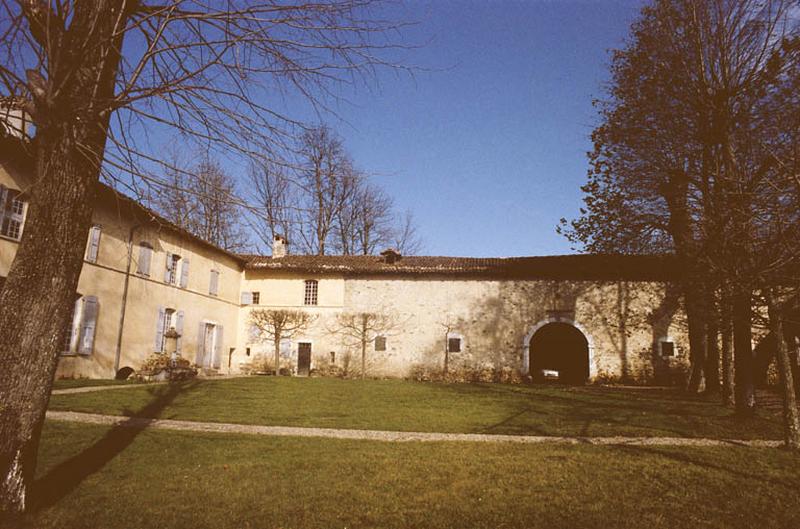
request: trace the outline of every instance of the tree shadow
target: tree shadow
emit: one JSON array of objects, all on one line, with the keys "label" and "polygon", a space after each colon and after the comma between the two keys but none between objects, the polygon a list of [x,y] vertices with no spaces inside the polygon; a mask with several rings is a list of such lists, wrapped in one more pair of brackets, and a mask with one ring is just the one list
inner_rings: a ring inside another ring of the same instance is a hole
[{"label": "tree shadow", "polygon": [[75,489],[88,477],[97,472],[127,448],[176,397],[180,393],[194,386],[196,382],[188,383],[172,383],[151,389],[154,399],[139,410],[132,413],[125,411],[126,419],[112,427],[102,438],[78,454],[62,462],[35,481],[32,488],[30,512],[37,512],[53,505]]},{"label": "tree shadow", "polygon": [[[653,455],[669,459],[685,465],[697,466],[706,470],[720,471],[747,482],[757,482],[782,487],[793,492],[800,486],[800,480],[791,478],[770,478],[759,472],[743,470],[736,464],[726,465],[705,460],[701,457],[692,457],[683,450],[678,451],[661,448],[642,446],[627,445],[616,447],[617,450],[633,455]],[[735,442],[730,446],[738,446]]]}]

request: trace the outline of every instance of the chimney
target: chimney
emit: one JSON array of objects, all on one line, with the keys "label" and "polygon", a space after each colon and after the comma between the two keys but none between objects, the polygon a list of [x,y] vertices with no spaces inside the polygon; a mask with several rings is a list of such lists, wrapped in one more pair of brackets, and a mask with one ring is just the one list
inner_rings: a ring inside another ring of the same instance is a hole
[{"label": "chimney", "polygon": [[21,139],[27,139],[30,132],[30,116],[24,111],[24,100],[18,98],[8,97],[0,97],[0,137],[5,136],[9,136]]},{"label": "chimney", "polygon": [[281,258],[286,256],[288,252],[288,240],[284,237],[280,235],[276,234],[274,237],[272,248],[272,258]]},{"label": "chimney", "polygon": [[388,264],[393,264],[401,259],[401,254],[396,250],[392,248],[388,248],[379,254],[384,257],[384,261]]}]

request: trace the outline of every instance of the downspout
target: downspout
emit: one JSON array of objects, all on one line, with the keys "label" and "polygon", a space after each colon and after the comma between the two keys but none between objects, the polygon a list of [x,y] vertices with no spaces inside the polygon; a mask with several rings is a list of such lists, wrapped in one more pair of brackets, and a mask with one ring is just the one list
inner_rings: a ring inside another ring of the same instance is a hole
[{"label": "downspout", "polygon": [[127,301],[132,257],[134,233],[142,225],[136,224],[131,227],[129,233],[127,262],[123,290],[118,332],[115,355],[114,368],[115,377],[120,367],[121,349]]}]

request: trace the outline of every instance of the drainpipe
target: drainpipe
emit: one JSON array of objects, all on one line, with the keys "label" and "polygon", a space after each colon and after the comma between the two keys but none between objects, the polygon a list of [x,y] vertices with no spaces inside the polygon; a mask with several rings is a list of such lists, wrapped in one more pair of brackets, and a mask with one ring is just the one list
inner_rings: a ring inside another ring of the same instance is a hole
[{"label": "drainpipe", "polygon": [[128,292],[133,249],[134,232],[142,225],[136,224],[131,227],[129,232],[128,247],[127,264],[124,283],[118,333],[116,345],[114,368],[114,372],[115,376],[120,367],[121,350],[123,333],[126,310]]}]

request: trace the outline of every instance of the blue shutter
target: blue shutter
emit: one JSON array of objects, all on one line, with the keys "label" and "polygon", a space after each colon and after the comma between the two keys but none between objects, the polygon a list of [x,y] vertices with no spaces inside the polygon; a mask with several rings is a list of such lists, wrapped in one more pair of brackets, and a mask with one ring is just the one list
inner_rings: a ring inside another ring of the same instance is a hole
[{"label": "blue shutter", "polygon": [[152,248],[144,244],[140,244],[139,259],[137,265],[137,273],[145,276],[149,276],[150,272],[150,268],[152,252]]},{"label": "blue shutter", "polygon": [[179,336],[178,335],[176,346],[177,352],[180,356],[182,348],[182,341],[184,317],[184,312],[179,310],[176,315],[175,330]]},{"label": "blue shutter", "polygon": [[189,265],[190,263],[188,259],[184,258],[182,261],[181,273],[180,282],[180,288],[186,288],[188,284]]},{"label": "blue shutter", "polygon": [[163,346],[163,340],[164,326],[166,314],[166,310],[163,306],[158,308],[157,325],[155,339],[154,352],[162,352]]},{"label": "blue shutter", "polygon": [[80,348],[78,352],[83,355],[90,355],[93,350],[94,343],[97,324],[97,320],[99,305],[97,298],[94,296],[85,296],[83,299],[83,311],[80,337]]},{"label": "blue shutter", "polygon": [[94,225],[90,230],[89,244],[88,246],[86,260],[93,263],[97,261],[100,240],[101,230],[100,226]]},{"label": "blue shutter", "polygon": [[167,252],[166,253],[165,270],[164,283],[171,283],[170,279],[172,269],[174,265],[173,253]]},{"label": "blue shutter", "polygon": [[200,367],[204,367],[204,361],[205,333],[205,322],[200,322],[199,327],[199,331],[196,352],[195,364]]},{"label": "blue shutter", "polygon": [[67,353],[77,353],[81,329],[81,324],[83,308],[83,298],[77,298],[74,304],[73,311],[73,317],[71,327]]},{"label": "blue shutter", "polygon": [[219,272],[216,270],[211,270],[210,279],[209,294],[214,296],[218,295]]},{"label": "blue shutter", "polygon": [[241,304],[244,305],[248,305],[252,304],[252,292],[242,292],[241,295]]}]

